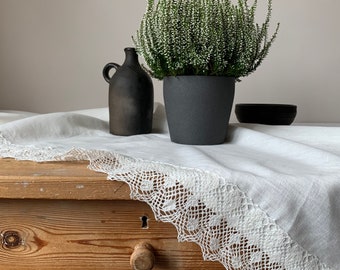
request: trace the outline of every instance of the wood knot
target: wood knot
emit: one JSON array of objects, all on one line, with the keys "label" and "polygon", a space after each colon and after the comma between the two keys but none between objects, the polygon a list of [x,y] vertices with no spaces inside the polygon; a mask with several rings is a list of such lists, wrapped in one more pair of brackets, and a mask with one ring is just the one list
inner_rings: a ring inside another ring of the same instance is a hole
[{"label": "wood knot", "polygon": [[13,249],[18,247],[22,244],[22,240],[19,233],[15,231],[7,231],[2,234],[2,246],[6,248]]}]

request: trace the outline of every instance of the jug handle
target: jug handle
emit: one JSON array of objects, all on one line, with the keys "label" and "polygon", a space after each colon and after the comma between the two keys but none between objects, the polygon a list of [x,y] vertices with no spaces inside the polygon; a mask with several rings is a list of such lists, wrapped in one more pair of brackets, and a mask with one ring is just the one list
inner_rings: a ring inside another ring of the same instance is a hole
[{"label": "jug handle", "polygon": [[108,63],[103,69],[103,76],[106,82],[107,81],[109,84],[110,82],[111,77],[110,77],[109,73],[112,68],[115,68],[117,70],[120,66],[119,64],[113,63]]}]

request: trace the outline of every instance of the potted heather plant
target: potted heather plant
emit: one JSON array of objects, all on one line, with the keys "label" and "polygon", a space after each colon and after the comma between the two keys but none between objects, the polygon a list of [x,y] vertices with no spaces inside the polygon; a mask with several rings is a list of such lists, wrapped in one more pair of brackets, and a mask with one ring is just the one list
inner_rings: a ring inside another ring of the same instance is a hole
[{"label": "potted heather plant", "polygon": [[234,97],[235,81],[255,71],[267,55],[270,48],[278,33],[279,23],[275,28],[272,35],[269,35],[270,21],[272,9],[272,0],[267,1],[267,11],[264,22],[260,24],[256,22],[255,18],[257,6],[257,0],[252,1],[251,5],[245,0],[148,0],[147,7],[134,40],[138,52],[145,60],[150,75],[163,81],[164,100],[171,140],[178,143],[203,145],[208,144],[219,144],[224,142],[227,134],[227,130]]}]

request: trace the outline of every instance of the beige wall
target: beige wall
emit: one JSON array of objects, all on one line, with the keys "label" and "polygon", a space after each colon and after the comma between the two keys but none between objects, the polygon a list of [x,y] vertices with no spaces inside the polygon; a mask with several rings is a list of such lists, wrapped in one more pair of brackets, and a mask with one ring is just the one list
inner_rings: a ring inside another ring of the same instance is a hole
[{"label": "beige wall", "polygon": [[[106,106],[108,86],[101,76],[102,67],[108,62],[122,63],[124,58],[123,47],[132,46],[131,36],[135,33],[147,2],[143,0],[0,0],[0,109],[25,110],[39,112],[48,112],[100,107]],[[338,48],[340,43],[339,16],[340,0],[274,0],[272,21],[281,21],[281,29],[277,40],[268,57],[257,71],[237,84],[235,103],[249,102],[293,103],[298,105],[298,122],[340,122],[340,52]],[[162,101],[161,82],[155,81],[155,91],[156,101]]]}]

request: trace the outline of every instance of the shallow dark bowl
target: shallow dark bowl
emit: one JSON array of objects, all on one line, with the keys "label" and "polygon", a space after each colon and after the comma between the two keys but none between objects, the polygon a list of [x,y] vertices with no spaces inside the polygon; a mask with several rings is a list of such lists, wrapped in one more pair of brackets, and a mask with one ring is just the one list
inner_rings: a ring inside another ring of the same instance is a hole
[{"label": "shallow dark bowl", "polygon": [[270,125],[290,125],[294,120],[296,116],[297,112],[297,106],[288,104],[253,104],[249,103],[247,104],[236,104],[235,109],[235,113],[239,122],[242,123],[254,123]]}]

